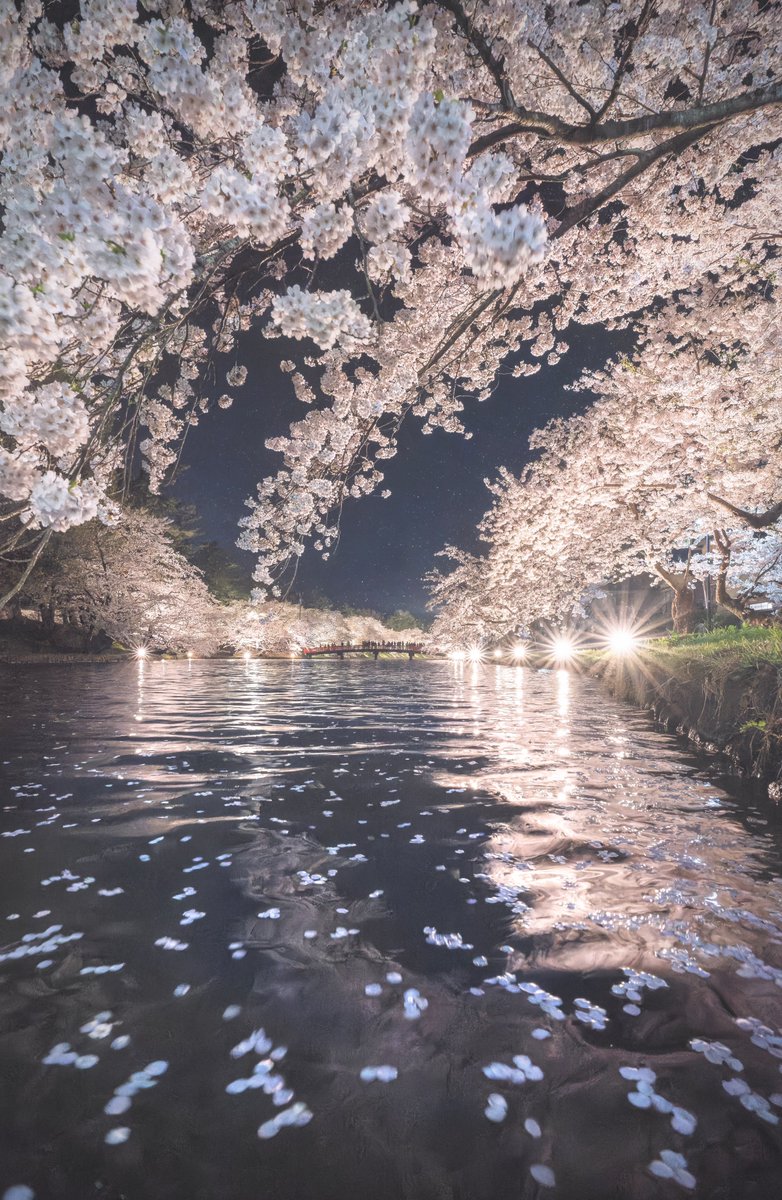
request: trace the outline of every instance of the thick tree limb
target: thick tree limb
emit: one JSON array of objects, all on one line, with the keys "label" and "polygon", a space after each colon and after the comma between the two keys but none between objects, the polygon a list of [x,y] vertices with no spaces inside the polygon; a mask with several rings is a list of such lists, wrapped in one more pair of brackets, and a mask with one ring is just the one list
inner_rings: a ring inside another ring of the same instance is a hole
[{"label": "thick tree limb", "polygon": [[514,121],[477,139],[482,149],[522,133],[531,133],[544,138],[548,137],[566,144],[587,145],[623,140],[641,135],[699,129],[725,122],[733,117],[756,111],[760,108],[782,103],[782,83],[774,83],[727,99],[682,110],[670,110],[622,120],[613,120],[581,125],[570,124],[557,117],[538,112],[528,111],[521,107],[505,111],[502,115],[515,117]]},{"label": "thick tree limb", "polygon": [[732,545],[730,539],[724,531],[714,529],[714,541],[720,553],[720,563],[716,580],[716,600],[719,605],[743,622],[747,615],[744,604],[738,599],[731,596],[727,587],[727,577],[730,566]]},{"label": "thick tree limb", "polygon": [[765,511],[758,513],[743,509],[712,493],[707,493],[707,497],[736,516],[753,529],[763,529],[775,525],[782,517],[782,501],[778,502]]},{"label": "thick tree limb", "polygon": [[682,592],[688,588],[690,580],[689,559],[685,571],[680,573],[669,571],[658,562],[652,563],[652,571],[674,591],[678,593]]},{"label": "thick tree limb", "polygon": [[774,82],[735,96],[685,109],[670,109],[633,118],[602,121],[601,117],[612,104],[636,41],[653,15],[653,1],[646,0],[638,20],[638,30],[629,41],[620,61],[611,91],[600,110],[596,113],[539,46],[535,48],[566,89],[590,114],[590,120],[584,124],[569,123],[554,115],[527,109],[516,103],[505,69],[504,59],[496,57],[486,36],[467,15],[461,0],[429,0],[453,15],[457,29],[474,48],[492,77],[502,102],[497,115],[513,118],[513,122],[487,134],[473,144],[474,152],[478,152],[518,134],[529,133],[571,144],[596,144],[661,132],[684,131],[708,127],[768,105],[782,103],[782,82]]},{"label": "thick tree limb", "polygon": [[750,586],[738,596],[733,596],[728,590],[727,579],[731,563],[732,543],[725,530],[714,529],[714,541],[720,553],[720,562],[716,582],[716,602],[743,623],[765,626],[774,622],[773,614],[753,612],[748,600],[755,594],[762,575],[758,575]]},{"label": "thick tree limb", "polygon": [[651,563],[651,570],[671,588],[674,594],[672,599],[671,612],[674,628],[677,633],[692,633],[696,619],[696,603],[695,592],[690,586],[691,578],[690,567],[692,550],[690,546],[684,572],[671,572],[659,562]]}]

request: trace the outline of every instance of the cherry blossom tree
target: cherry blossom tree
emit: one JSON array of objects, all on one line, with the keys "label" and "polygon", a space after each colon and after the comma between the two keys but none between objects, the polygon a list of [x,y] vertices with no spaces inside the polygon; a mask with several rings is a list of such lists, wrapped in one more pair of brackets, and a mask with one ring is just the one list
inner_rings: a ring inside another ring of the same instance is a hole
[{"label": "cherry blossom tree", "polygon": [[118,522],[109,529],[96,519],[78,526],[48,544],[41,558],[39,570],[31,574],[16,599],[40,610],[44,625],[52,629],[58,619],[89,634],[100,631],[125,646],[180,652],[214,653],[224,638],[225,609],[212,598],[200,572],[175,549],[168,535],[169,523],[139,508],[126,508]]},{"label": "cherry blossom tree", "polygon": [[753,619],[751,604],[761,596],[782,602],[782,378],[777,315],[770,264],[745,266],[690,295],[681,295],[665,322],[651,321],[640,353],[582,378],[579,386],[599,394],[585,415],[554,421],[530,439],[538,458],[517,479],[505,470],[491,487],[497,499],[480,527],[489,550],[482,558],[449,551],[456,565],[450,573],[433,577],[433,596],[441,607],[440,630],[451,624],[457,636],[497,636],[538,619],[562,620],[578,609],[595,584],[648,573],[672,589],[674,627],[687,630],[694,618],[694,582],[713,577],[717,602],[742,619]]},{"label": "cherry blossom tree", "polygon": [[[311,411],[273,446],[284,464],[250,502],[240,541],[259,555],[257,581],[277,587],[310,539],[325,556],[333,549],[342,503],[383,485],[382,461],[395,454],[398,425],[411,413],[430,429],[460,430],[464,399],[488,395],[504,362],[521,377],[565,353],[572,324],[625,324],[655,309],[778,235],[773,184],[781,151],[778,7],[755,0],[631,0],[549,3],[539,0],[296,0],[82,0],[67,12],[38,0],[0,0],[0,76],[6,101],[0,119],[0,482],[7,553],[26,560],[23,583],[52,536],[92,519],[115,521],[125,485],[140,458],[156,489],[174,468],[184,434],[211,408],[241,402],[248,374],[236,357],[238,336],[249,331],[304,340],[293,383]],[[216,402],[205,381],[221,373]]]},{"label": "cherry blossom tree", "polygon": [[[257,604],[241,600],[221,604],[212,596],[200,570],[187,560],[173,542],[171,522],[140,507],[126,507],[118,521],[109,528],[95,519],[75,527],[48,543],[40,559],[39,569],[31,574],[7,610],[9,616],[20,615],[23,608],[38,610],[45,634],[53,635],[60,624],[82,633],[86,645],[94,634],[102,633],[126,647],[204,656],[245,651],[277,655],[298,654],[303,648],[335,643],[388,642],[401,637],[374,617],[346,616],[332,609],[311,608],[275,600]],[[15,577],[13,564],[0,566],[0,587]],[[409,629],[403,634],[404,641],[421,642],[426,638],[421,630]]]},{"label": "cherry blossom tree", "polygon": [[381,620],[369,616],[345,615],[336,610],[312,608],[280,601],[271,600],[260,604],[237,603],[229,606],[225,615],[224,645],[234,649],[262,653],[299,655],[304,649],[330,645],[360,645],[365,642],[387,643],[400,640],[412,644],[424,644],[429,639],[422,629],[408,628],[401,634],[386,626]]}]

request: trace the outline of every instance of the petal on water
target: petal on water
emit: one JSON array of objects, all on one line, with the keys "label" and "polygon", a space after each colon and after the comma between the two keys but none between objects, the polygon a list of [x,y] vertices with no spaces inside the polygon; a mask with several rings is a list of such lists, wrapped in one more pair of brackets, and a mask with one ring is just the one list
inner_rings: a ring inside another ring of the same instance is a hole
[{"label": "petal on water", "polygon": [[550,1167],[544,1164],[533,1164],[530,1168],[530,1173],[537,1183],[544,1187],[554,1187],[556,1183],[554,1172]]},{"label": "petal on water", "polygon": [[107,1133],[104,1140],[106,1144],[111,1146],[123,1144],[130,1138],[130,1129],[127,1127],[116,1127]]}]

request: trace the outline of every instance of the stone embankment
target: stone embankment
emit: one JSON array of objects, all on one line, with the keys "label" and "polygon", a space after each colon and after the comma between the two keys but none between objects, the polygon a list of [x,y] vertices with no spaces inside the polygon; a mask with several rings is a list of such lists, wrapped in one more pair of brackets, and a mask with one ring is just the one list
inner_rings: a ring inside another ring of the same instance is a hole
[{"label": "stone embankment", "polygon": [[662,640],[648,645],[638,656],[616,659],[600,653],[590,657],[588,668],[617,696],[651,711],[660,727],[687,737],[697,750],[726,756],[736,773],[766,783],[772,800],[782,801],[782,635],[781,631],[740,630]]}]

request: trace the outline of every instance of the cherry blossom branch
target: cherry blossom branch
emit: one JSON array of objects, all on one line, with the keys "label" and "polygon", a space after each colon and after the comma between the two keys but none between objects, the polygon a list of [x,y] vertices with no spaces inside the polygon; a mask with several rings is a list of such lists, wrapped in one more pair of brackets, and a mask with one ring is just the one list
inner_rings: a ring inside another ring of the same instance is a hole
[{"label": "cherry blossom branch", "polygon": [[573,125],[541,112],[529,112],[521,108],[505,114],[515,116],[515,120],[483,135],[472,142],[469,153],[473,156],[514,137],[527,134],[554,139],[565,144],[580,145],[591,145],[675,130],[701,130],[721,124],[737,116],[748,114],[768,106],[782,104],[782,83],[773,83],[733,97],[684,110],[668,110],[646,116],[581,125]]},{"label": "cherry blossom branch", "polygon": [[627,38],[618,62],[611,88],[607,97],[603,104],[593,115],[595,123],[599,122],[615,101],[631,59],[632,53],[638,39],[646,30],[655,8],[655,0],[644,0],[640,14],[634,23],[635,27],[634,32]]},{"label": "cherry blossom branch", "polygon": [[586,110],[592,121],[598,120],[598,115],[592,105],[579,93],[557,65],[545,52],[541,47],[531,42],[527,43],[539,56],[578,104]]},{"label": "cherry blossom branch", "polygon": [[509,112],[515,111],[517,107],[504,67],[504,60],[496,58],[487,40],[472,20],[468,17],[460,0],[434,0],[437,6],[447,10],[453,15],[456,25],[465,37],[474,47],[493,79],[505,109]]},{"label": "cherry blossom branch", "polygon": [[597,211],[635,179],[640,176],[653,164],[667,156],[679,154],[711,131],[711,127],[699,128],[680,134],[658,145],[654,149],[639,155],[633,166],[618,176],[609,184],[594,196],[587,198],[567,211],[552,235],[552,239],[561,237]]},{"label": "cherry blossom branch", "polygon": [[54,531],[50,528],[43,532],[39,540],[38,545],[31,557],[23,573],[10,589],[0,599],[0,612],[19,593],[32,573],[40,557],[47,545]]},{"label": "cherry blossom branch", "polygon": [[753,529],[760,530],[775,525],[782,517],[782,501],[778,502],[762,512],[753,512],[739,507],[709,491],[708,498],[738,517]]},{"label": "cherry blossom branch", "polygon": [[[708,42],[705,49],[703,65],[701,73],[698,79],[698,101],[702,100],[704,90],[710,62],[713,46],[713,42]],[[711,10],[709,16],[709,26],[712,26],[715,18],[717,7],[717,0],[712,0]]]}]

